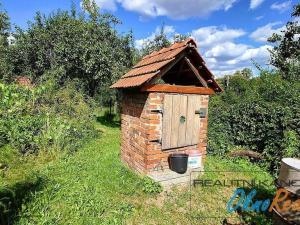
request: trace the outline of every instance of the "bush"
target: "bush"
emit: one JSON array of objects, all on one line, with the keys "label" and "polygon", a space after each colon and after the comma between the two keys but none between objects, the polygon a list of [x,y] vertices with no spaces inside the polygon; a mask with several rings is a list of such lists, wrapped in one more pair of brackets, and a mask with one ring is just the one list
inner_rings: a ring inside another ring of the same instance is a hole
[{"label": "bush", "polygon": [[23,87],[12,84],[0,84],[0,96],[3,100],[0,104],[0,147],[6,144],[8,144],[19,150],[22,153],[54,150],[65,150],[72,151],[77,149],[83,139],[91,136],[95,133],[92,121],[92,114],[93,110],[87,99],[83,95],[80,91],[76,90],[76,86],[73,82],[68,84],[63,88],[59,88],[54,85],[55,82],[48,81],[44,85],[32,88]]},{"label": "bush", "polygon": [[247,148],[263,154],[264,160],[263,164],[267,166],[272,172],[277,172],[281,157],[299,157],[300,118],[299,104],[300,100],[300,82],[291,82],[284,80],[277,74],[273,74],[263,73],[260,77],[249,79],[239,76],[234,76],[231,83],[221,95],[212,97],[210,102],[209,135],[208,148],[210,153],[222,155],[230,150],[233,145],[245,146]]}]

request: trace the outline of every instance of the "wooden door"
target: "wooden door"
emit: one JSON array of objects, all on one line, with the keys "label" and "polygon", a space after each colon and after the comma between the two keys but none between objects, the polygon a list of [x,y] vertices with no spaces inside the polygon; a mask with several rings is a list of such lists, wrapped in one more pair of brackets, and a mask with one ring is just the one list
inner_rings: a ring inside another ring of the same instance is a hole
[{"label": "wooden door", "polygon": [[162,149],[168,149],[186,146],[198,144],[199,143],[200,123],[200,118],[198,114],[195,114],[195,111],[200,109],[201,105],[201,96],[197,95],[178,95],[166,94],[164,100],[164,104],[162,134]]}]

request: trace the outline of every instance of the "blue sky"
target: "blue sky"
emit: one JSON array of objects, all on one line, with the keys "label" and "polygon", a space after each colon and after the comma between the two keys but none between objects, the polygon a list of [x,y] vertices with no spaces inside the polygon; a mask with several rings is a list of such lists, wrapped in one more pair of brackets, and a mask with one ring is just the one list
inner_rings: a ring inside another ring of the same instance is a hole
[{"label": "blue sky", "polygon": [[[165,24],[165,29],[171,39],[176,33],[189,34],[196,39],[200,51],[206,61],[209,68],[213,71],[216,76],[221,76],[242,68],[247,67],[253,68],[252,60],[263,66],[268,66],[270,44],[266,42],[266,38],[275,32],[279,32],[283,29],[286,22],[291,19],[290,16],[292,9],[292,5],[296,3],[296,0],[225,0],[190,0],[188,1],[178,0],[96,0],[102,11],[110,12],[122,21],[122,25],[117,27],[120,33],[128,32],[131,28],[134,33],[136,41],[136,46],[140,47],[142,43],[152,38],[162,24]],[[28,21],[32,20],[37,11],[47,14],[58,9],[70,9],[71,4],[71,0],[1,0],[3,8],[7,10],[13,24],[26,28]],[[80,10],[80,0],[74,0],[76,5]]]}]

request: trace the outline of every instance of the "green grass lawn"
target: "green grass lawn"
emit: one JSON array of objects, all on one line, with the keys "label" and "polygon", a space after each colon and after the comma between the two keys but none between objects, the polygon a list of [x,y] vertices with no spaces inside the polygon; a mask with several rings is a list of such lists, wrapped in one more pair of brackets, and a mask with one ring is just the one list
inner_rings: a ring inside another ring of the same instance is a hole
[{"label": "green grass lawn", "polygon": [[[258,221],[262,224],[267,225],[268,219],[259,214],[242,216],[236,214],[230,215],[223,209],[235,189],[234,187],[226,188],[208,188],[195,187],[189,192],[189,187],[182,187],[158,194],[152,194],[144,192],[149,187],[145,184],[145,180],[127,169],[120,161],[119,147],[120,143],[120,133],[119,126],[103,122],[96,125],[101,133],[100,137],[89,142],[72,155],[64,155],[58,158],[53,156],[36,158],[35,164],[27,160],[23,163],[15,162],[10,170],[1,176],[0,191],[0,199],[11,190],[16,193],[23,193],[12,196],[17,199],[11,206],[17,209],[18,213],[13,210],[11,224],[109,224],[221,224],[223,219],[234,216],[233,221],[247,220]],[[259,173],[239,174],[244,178],[250,179],[256,177],[272,180],[271,176],[245,160],[238,160],[232,161],[209,156],[206,161],[206,171],[236,171],[240,170],[259,171]],[[204,178],[213,178],[217,176],[235,179],[237,175],[233,173],[212,173],[206,172]],[[215,208],[219,208],[221,218],[203,218],[203,216],[215,216]],[[272,193],[271,187],[265,192]],[[18,172],[23,169],[23,173]]]}]

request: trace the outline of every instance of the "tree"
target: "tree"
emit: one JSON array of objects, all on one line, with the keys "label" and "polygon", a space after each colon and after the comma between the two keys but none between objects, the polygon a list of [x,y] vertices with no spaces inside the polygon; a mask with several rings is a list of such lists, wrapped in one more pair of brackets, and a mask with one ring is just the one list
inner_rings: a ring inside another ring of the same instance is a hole
[{"label": "tree", "polygon": [[6,12],[7,11],[1,10],[1,2],[0,4],[0,79],[2,79],[6,77],[8,72],[9,72],[9,62],[7,57],[8,47],[8,40],[10,28],[10,21],[9,17]]},{"label": "tree", "polygon": [[86,0],[83,4],[84,11],[78,14],[73,6],[71,12],[58,10],[48,16],[37,13],[33,22],[31,22],[27,30],[17,29],[16,34],[16,43],[11,50],[14,74],[24,74],[32,77],[33,81],[37,82],[44,77],[45,72],[58,69],[62,72],[57,75],[57,83],[62,84],[69,80],[78,80],[90,96],[96,96],[100,90],[108,94],[109,86],[123,74],[128,67],[132,65],[131,61],[133,60],[130,54],[132,35],[120,36],[117,32],[114,27],[119,22],[117,18],[109,14],[100,14],[97,6],[94,1]]},{"label": "tree", "polygon": [[141,51],[142,55],[143,56],[147,55],[155,51],[159,51],[161,49],[165,47],[169,47],[171,44],[171,42],[169,40],[165,31],[165,28],[164,23],[161,28],[159,33],[154,36],[153,40],[148,40],[144,43]]},{"label": "tree", "polygon": [[9,16],[8,16],[6,11],[2,10],[1,9],[1,2],[0,5],[0,34],[1,36],[5,36],[7,37],[9,36],[10,24]]},{"label": "tree", "polygon": [[191,37],[190,34],[182,34],[176,33],[173,38],[174,42],[181,42]]},{"label": "tree", "polygon": [[297,19],[300,15],[300,4],[295,5],[292,15],[293,19],[286,24],[285,30],[281,31],[281,34],[274,34],[267,40],[270,42],[275,44],[274,48],[271,52],[271,64],[280,70],[283,78],[287,80],[300,80],[300,25]]},{"label": "tree", "polygon": [[239,76],[245,79],[249,80],[253,75],[253,73],[251,69],[249,68],[244,68],[244,69],[236,71],[233,75],[234,76]]}]

